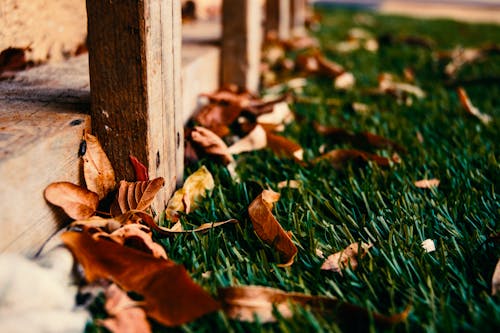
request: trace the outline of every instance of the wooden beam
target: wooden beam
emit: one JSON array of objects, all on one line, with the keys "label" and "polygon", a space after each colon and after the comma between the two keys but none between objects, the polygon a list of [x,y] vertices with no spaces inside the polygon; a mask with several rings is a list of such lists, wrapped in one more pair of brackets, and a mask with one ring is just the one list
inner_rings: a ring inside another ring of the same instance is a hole
[{"label": "wooden beam", "polygon": [[179,2],[175,0],[101,1],[87,0],[89,55],[89,62],[91,85],[91,104],[92,126],[114,166],[118,179],[134,179],[133,170],[129,162],[129,154],[133,154],[148,167],[150,178],[161,176],[165,178],[166,184],[163,195],[159,195],[156,203],[161,210],[166,200],[175,188],[177,170],[181,165],[177,156],[182,153],[182,119],[180,91],[180,54],[181,50],[180,17],[181,12]]},{"label": "wooden beam", "polygon": [[290,21],[291,27],[291,35],[302,35],[306,32],[305,28],[307,0],[291,0],[291,17]]},{"label": "wooden beam", "polygon": [[291,21],[291,0],[266,0],[266,13],[265,26],[266,36],[270,36],[271,34],[275,34],[279,39],[284,40],[289,39],[290,35]]},{"label": "wooden beam", "polygon": [[223,26],[221,52],[221,80],[223,85],[230,84],[236,84],[251,91],[257,91],[259,83],[260,71],[259,73],[262,35],[261,21],[262,13],[260,1],[252,0],[224,0],[222,21]]}]

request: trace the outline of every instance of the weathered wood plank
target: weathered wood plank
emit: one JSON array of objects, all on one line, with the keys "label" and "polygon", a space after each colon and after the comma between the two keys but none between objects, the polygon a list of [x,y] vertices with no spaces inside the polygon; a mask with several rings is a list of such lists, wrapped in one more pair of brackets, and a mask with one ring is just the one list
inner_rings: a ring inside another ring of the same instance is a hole
[{"label": "weathered wood plank", "polygon": [[307,0],[291,0],[291,17],[290,21],[291,33],[293,35],[302,35],[306,33],[305,27],[307,4]]},{"label": "weathered wood plank", "polygon": [[275,35],[280,39],[285,40],[290,37],[291,19],[291,0],[266,0],[266,9],[265,28],[266,36]]},{"label": "weathered wood plank", "polygon": [[221,82],[223,85],[228,84],[236,84],[241,87],[247,88],[251,91],[256,91],[259,84],[259,73],[262,33],[261,23],[262,13],[260,1],[250,0],[223,0],[223,8],[222,23],[223,29],[221,51]]},{"label": "weathered wood plank", "polygon": [[182,127],[176,126],[176,114],[181,109],[180,90],[180,55],[181,50],[180,35],[180,9],[175,0],[110,1],[97,1],[87,0],[89,53],[93,128],[114,166],[119,179],[134,179],[133,170],[128,160],[129,154],[133,154],[148,167],[150,177],[163,176],[166,182],[165,190],[156,202],[157,208],[163,208],[166,199],[175,188],[176,179],[177,147],[181,148]]},{"label": "weathered wood plank", "polygon": [[67,218],[61,210],[47,204],[43,197],[43,191],[46,186],[55,181],[69,181],[77,184],[81,183],[81,162],[77,154],[84,129],[90,132],[90,117],[83,112],[89,112],[89,90],[88,73],[86,57],[78,57],[66,63],[39,67],[19,74],[15,80],[0,82],[0,159],[0,182],[3,186],[0,195],[0,252],[11,251],[34,255],[46,239],[65,224]]}]

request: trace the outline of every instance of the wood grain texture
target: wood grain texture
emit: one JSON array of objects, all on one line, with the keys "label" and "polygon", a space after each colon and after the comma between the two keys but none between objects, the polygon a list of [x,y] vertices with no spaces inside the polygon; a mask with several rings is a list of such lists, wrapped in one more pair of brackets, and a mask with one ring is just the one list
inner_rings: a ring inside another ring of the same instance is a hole
[{"label": "wood grain texture", "polygon": [[290,14],[291,16],[291,0],[267,0],[266,3],[265,31],[267,37],[271,34],[276,34],[278,38],[284,40],[290,37],[291,19]]},{"label": "wood grain texture", "polygon": [[307,0],[291,0],[290,13],[290,19],[291,35],[302,35],[306,33],[305,24],[306,18],[307,4]]},{"label": "wood grain texture", "polygon": [[175,0],[105,1],[97,1],[87,0],[89,55],[92,100],[92,114],[94,133],[98,136],[114,167],[119,179],[132,180],[134,176],[132,168],[128,161],[129,154],[133,154],[148,167],[150,177],[164,177],[166,182],[165,190],[158,196],[157,209],[163,209],[166,200],[175,188],[176,176],[176,159],[177,144],[182,136],[182,128],[176,127],[176,114],[182,118],[180,90],[180,9]]},{"label": "wood grain texture", "polygon": [[257,91],[259,83],[259,72],[262,36],[262,29],[261,25],[262,13],[261,6],[259,1],[251,0],[223,0],[223,13],[222,22],[223,28],[221,50],[221,82],[223,85],[228,84],[236,84],[241,87],[247,88],[251,91]]},{"label": "wood grain texture", "polygon": [[[89,111],[89,83],[86,57],[78,57],[67,63],[43,66],[21,73],[12,81],[0,81],[0,159],[0,182],[2,186],[0,193],[0,252],[9,251],[21,252],[28,255],[34,255],[46,239],[64,225],[68,218],[61,210],[47,204],[43,197],[43,191],[46,186],[55,181],[68,181],[77,184],[81,184],[81,162],[77,154],[84,129],[90,131],[90,117],[84,113]],[[76,69],[71,71],[67,68]]]}]

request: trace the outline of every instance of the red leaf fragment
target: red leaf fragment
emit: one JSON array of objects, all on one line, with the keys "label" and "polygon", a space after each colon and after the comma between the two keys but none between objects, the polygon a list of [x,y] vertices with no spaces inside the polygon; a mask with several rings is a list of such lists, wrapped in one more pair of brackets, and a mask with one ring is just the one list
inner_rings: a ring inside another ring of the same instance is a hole
[{"label": "red leaf fragment", "polygon": [[148,181],[149,179],[148,171],[145,165],[140,162],[135,156],[129,154],[129,158],[132,165],[133,166],[136,177],[136,181]]}]

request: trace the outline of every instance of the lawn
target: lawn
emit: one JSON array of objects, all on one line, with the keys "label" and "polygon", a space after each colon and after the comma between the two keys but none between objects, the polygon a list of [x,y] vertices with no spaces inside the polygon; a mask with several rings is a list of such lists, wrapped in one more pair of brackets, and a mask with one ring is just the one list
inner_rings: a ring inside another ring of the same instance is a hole
[{"label": "lawn", "polygon": [[[497,195],[500,182],[499,158],[500,92],[500,54],[491,54],[480,61],[464,66],[452,81],[443,73],[446,62],[438,59],[437,51],[449,51],[456,47],[482,47],[489,44],[500,45],[500,26],[461,23],[444,20],[420,20],[362,12],[353,12],[319,8],[322,23],[312,34],[319,39],[323,53],[353,73],[356,79],[356,86],[348,92],[335,90],[331,79],[310,75],[302,92],[295,92],[296,100],[290,105],[298,120],[287,126],[283,135],[296,141],[304,148],[304,160],[309,161],[318,156],[323,144],[329,149],[353,147],[348,143],[336,143],[313,130],[313,121],[358,132],[366,131],[386,137],[405,147],[408,153],[400,155],[402,161],[384,169],[372,163],[360,168],[350,165],[342,170],[335,170],[328,162],[302,166],[267,149],[237,155],[239,182],[233,181],[226,168],[208,159],[186,167],[185,177],[205,164],[215,177],[215,189],[193,212],[181,218],[185,226],[237,218],[241,223],[214,229],[205,234],[188,234],[160,240],[171,259],[184,265],[198,284],[215,296],[218,288],[236,285],[260,285],[309,294],[332,296],[385,315],[400,313],[410,304],[411,311],[407,320],[394,328],[398,331],[433,332],[492,332],[500,326],[500,304],[498,296],[491,296],[491,278],[500,254],[497,235],[500,207]],[[276,332],[349,331],[355,324],[298,307],[292,319],[278,318],[277,324],[246,323],[230,320],[220,311],[175,329],[154,326],[157,332]],[[266,187],[282,193],[272,212],[284,229],[292,232],[298,253],[294,264],[287,268],[277,267],[276,252],[256,236],[247,212],[248,206]],[[426,97],[399,100],[393,96],[370,94],[380,73],[388,72],[402,79],[406,67],[413,69],[416,84],[425,91]],[[356,240],[374,244],[356,270],[346,269],[343,274],[321,270],[323,259],[316,254],[319,248],[326,256],[341,250]],[[334,47],[354,27],[362,27],[380,39],[379,51],[358,50],[347,54],[336,53]],[[473,104],[493,118],[489,125],[468,114],[460,104],[456,90],[459,84],[465,88]],[[413,182],[424,178],[441,180],[439,186],[429,189],[417,188]],[[278,189],[277,184],[284,180],[299,180],[301,187]],[[420,244],[427,239],[434,240],[436,251],[427,253]],[[408,36],[430,41],[430,45],[402,42]],[[351,108],[354,102],[366,104],[369,111],[359,113]],[[392,150],[379,149],[372,151],[390,158]]]}]

